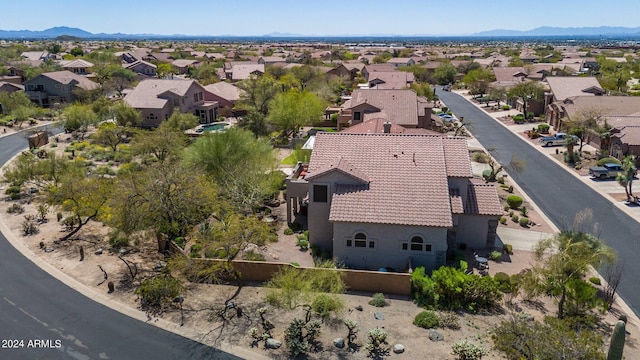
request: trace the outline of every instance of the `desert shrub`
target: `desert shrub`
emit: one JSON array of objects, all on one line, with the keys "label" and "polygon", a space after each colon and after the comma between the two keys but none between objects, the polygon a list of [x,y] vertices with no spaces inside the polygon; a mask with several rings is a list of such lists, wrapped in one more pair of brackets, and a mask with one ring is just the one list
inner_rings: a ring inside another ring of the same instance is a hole
[{"label": "desert shrub", "polygon": [[541,123],[543,124],[539,124],[537,128],[538,132],[545,134],[549,133],[550,125],[549,125],[545,123]]},{"label": "desert shrub", "polygon": [[385,297],[383,293],[375,293],[372,297],[372,299],[367,303],[370,305],[377,307],[383,307],[387,305]]},{"label": "desert shrub", "polygon": [[511,108],[511,106],[507,105],[502,105],[501,109],[504,110],[510,110]]},{"label": "desert shrub", "polygon": [[449,267],[442,267],[434,271],[430,277],[424,273],[424,268],[420,267],[412,273],[412,296],[418,305],[424,307],[450,310],[465,309],[472,312],[482,309],[487,309],[495,307],[502,296],[498,288],[498,284],[492,277],[481,277],[466,273],[462,270]]},{"label": "desert shrub", "polygon": [[504,211],[508,211],[510,209],[508,205],[504,205],[503,208]]},{"label": "desert shrub", "polygon": [[332,270],[320,269],[298,269],[290,267],[284,267],[266,284],[269,289],[266,296],[266,301],[271,305],[287,309],[293,309],[301,305],[310,303],[318,293],[329,293],[336,294],[345,292],[344,276],[341,272]]},{"label": "desert shrub", "polygon": [[35,235],[35,234],[39,233],[39,224],[35,222],[34,223],[35,217],[36,216],[30,215],[25,215],[24,218],[23,222],[21,224],[22,234],[25,236]]},{"label": "desert shrub", "polygon": [[512,193],[513,193],[513,189],[514,190],[512,185],[511,185],[507,188],[507,192]]},{"label": "desert shrub", "polygon": [[370,357],[378,357],[387,350],[386,346],[387,334],[385,330],[379,328],[375,328],[368,331],[368,340],[364,347],[367,351]]},{"label": "desert shrub", "polygon": [[129,239],[121,234],[116,232],[117,233],[112,233],[109,237],[109,242],[110,246],[116,249],[118,249],[124,247],[129,246]]},{"label": "desert shrub", "polygon": [[21,191],[21,187],[16,185],[12,185],[6,188],[5,193],[7,195],[19,194]]},{"label": "desert shrub", "polygon": [[515,214],[511,216],[511,220],[515,223],[518,223],[519,221],[519,216],[516,214]]},{"label": "desert shrub", "polygon": [[492,175],[492,171],[488,169],[482,172],[482,177],[485,181],[486,180]]},{"label": "desert shrub", "polygon": [[509,244],[505,243],[504,245],[503,243],[503,252],[507,252],[505,253],[512,255],[513,253],[513,248],[511,244]]},{"label": "desert shrub", "polygon": [[439,322],[439,327],[442,328],[446,328],[455,330],[460,328],[459,320],[459,316],[454,312],[448,312],[444,311],[446,312],[441,312],[437,313]]},{"label": "desert shrub", "polygon": [[487,350],[480,346],[472,343],[466,340],[462,340],[451,345],[452,346],[453,354],[457,356],[459,360],[479,360],[484,356],[488,354]]},{"label": "desert shrub", "polygon": [[490,159],[489,155],[486,154],[482,152],[475,152],[473,155],[473,161],[480,163],[488,163]]},{"label": "desert shrub", "polygon": [[7,213],[12,214],[21,214],[25,211],[23,206],[19,204],[12,204],[11,206],[7,208]]},{"label": "desert shrub", "polygon": [[306,354],[310,349],[311,344],[315,341],[315,337],[320,333],[322,322],[319,320],[314,320],[307,322],[300,319],[294,319],[285,330],[285,343],[289,349],[290,354],[293,358],[302,354]]},{"label": "desert shrub", "polygon": [[199,253],[202,249],[202,245],[198,243],[194,243],[196,244],[191,245],[190,250],[191,253]]},{"label": "desert shrub", "polygon": [[152,308],[161,309],[166,305],[171,303],[171,301],[182,293],[184,289],[181,281],[170,276],[165,275],[157,277],[145,279],[135,293],[140,296],[143,308]]},{"label": "desert shrub", "polygon": [[106,166],[100,166],[96,168],[96,173],[100,175],[109,175],[114,176],[116,175],[116,171],[111,168],[112,167]]},{"label": "desert shrub", "polygon": [[522,209],[521,207],[520,212],[521,216],[526,217],[527,217],[528,213],[528,209],[524,206],[522,206]]},{"label": "desert shrub", "polygon": [[532,112],[527,112],[526,115],[526,119],[533,119],[535,116],[536,115]]},{"label": "desert shrub", "polygon": [[529,219],[526,217],[521,217],[519,220],[519,225],[523,227],[527,227],[529,224]]},{"label": "desert shrub", "polygon": [[284,235],[290,235],[294,234],[294,231],[290,228],[286,228],[284,231]]},{"label": "desert shrub", "polygon": [[503,215],[500,219],[500,223],[504,225],[507,223],[507,218],[504,216]]},{"label": "desert shrub", "polygon": [[339,312],[344,306],[344,301],[340,298],[334,294],[319,294],[312,300],[311,307],[312,311],[320,316],[320,317],[325,318],[329,317],[331,313]]},{"label": "desert shrub", "polygon": [[598,277],[590,277],[589,279],[589,283],[590,282],[595,285],[601,285],[601,279]]},{"label": "desert shrub", "polygon": [[289,226],[290,229],[294,232],[300,231],[302,229],[302,225],[296,221],[293,221]]},{"label": "desert shrub", "polygon": [[559,319],[552,317],[546,317],[543,323],[529,320],[525,318],[515,316],[503,321],[493,329],[492,336],[495,348],[504,354],[510,359],[536,359],[545,360],[568,359],[583,359],[604,360],[606,356],[602,350],[603,342],[602,336],[599,332],[588,329],[582,329],[577,331],[571,327],[568,319]]},{"label": "desert shrub", "polygon": [[174,239],[173,238],[173,242],[182,249],[184,249],[186,244],[186,241],[184,237],[178,237]]},{"label": "desert shrub", "polygon": [[252,250],[248,251],[246,251],[243,255],[242,259],[249,261],[265,261],[266,259],[264,255],[258,252],[255,252]]},{"label": "desert shrub", "polygon": [[597,164],[598,166],[602,166],[607,163],[612,163],[621,164],[620,160],[610,157],[606,157],[599,160],[598,160]]},{"label": "desert shrub", "polygon": [[498,261],[501,258],[502,254],[500,251],[492,251],[490,254],[490,258],[494,261]]},{"label": "desert shrub", "polygon": [[344,325],[348,328],[347,342],[349,345],[353,343],[357,337],[358,329],[358,323],[355,321],[351,319],[344,319],[343,321]]},{"label": "desert shrub", "polygon": [[516,209],[522,205],[523,201],[524,200],[520,197],[516,195],[509,195],[506,200],[507,203],[511,209]]},{"label": "desert shrub", "polygon": [[515,123],[523,123],[525,119],[523,114],[518,114],[514,116],[513,115],[513,119]]},{"label": "desert shrub", "polygon": [[307,250],[309,246],[308,241],[309,240],[303,239],[299,239],[297,242],[297,246],[302,250]]},{"label": "desert shrub", "polygon": [[413,321],[413,324],[421,328],[430,329],[439,327],[439,319],[435,312],[429,310],[423,311],[416,315]]},{"label": "desert shrub", "polygon": [[505,181],[505,178],[502,176],[498,176],[497,178],[497,182],[502,185],[504,185]]}]

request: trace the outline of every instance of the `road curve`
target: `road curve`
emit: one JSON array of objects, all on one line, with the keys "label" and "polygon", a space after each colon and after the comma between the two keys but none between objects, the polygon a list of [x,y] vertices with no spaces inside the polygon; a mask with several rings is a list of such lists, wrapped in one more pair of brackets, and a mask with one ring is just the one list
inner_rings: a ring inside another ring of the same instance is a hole
[{"label": "road curve", "polygon": [[608,198],[589,187],[555,162],[550,160],[543,154],[526,143],[524,139],[508,130],[484,112],[458,94],[444,91],[438,88],[437,93],[441,101],[445,103],[458,118],[464,117],[464,122],[468,124],[468,129],[486,149],[494,149],[491,154],[502,164],[508,164],[512,156],[526,161],[526,168],[519,173],[507,170],[509,174],[556,226],[561,229],[571,225],[576,214],[584,209],[592,209],[594,221],[598,223],[601,236],[605,243],[617,251],[620,259],[625,265],[624,276],[617,293],[636,314],[640,316],[640,288],[635,281],[640,278],[640,223],[616,207]]},{"label": "road curve", "polygon": [[[126,316],[84,296],[48,274],[26,258],[9,243],[4,235],[0,233],[0,359],[74,359],[78,360],[101,359],[242,359],[235,356]],[[28,142],[19,134],[0,137],[0,167],[16,154],[26,148]]]}]

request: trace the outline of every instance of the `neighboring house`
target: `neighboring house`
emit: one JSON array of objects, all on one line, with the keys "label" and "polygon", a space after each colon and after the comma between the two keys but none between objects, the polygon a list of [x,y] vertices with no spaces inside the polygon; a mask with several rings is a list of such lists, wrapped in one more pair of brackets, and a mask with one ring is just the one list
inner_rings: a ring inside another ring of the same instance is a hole
[{"label": "neighboring house", "polygon": [[184,75],[189,73],[190,68],[197,66],[200,63],[196,60],[183,59],[179,59],[171,62],[171,64],[176,74]]},{"label": "neighboring house", "polygon": [[214,101],[207,101],[204,96],[206,89],[194,80],[170,79],[149,79],[140,82],[132,91],[125,96],[124,101],[130,106],[136,109],[141,113],[142,121],[141,127],[156,127],[164,120],[168,119],[174,111],[179,111],[182,113],[192,113],[199,117],[201,124],[211,123],[216,121],[218,107],[218,103]]},{"label": "neighboring house", "polygon": [[463,244],[471,248],[493,249],[496,244],[496,230],[499,216],[503,213],[496,188],[491,184],[473,182],[466,139],[423,135],[318,133],[308,166],[300,163],[287,179],[287,221],[307,205],[302,200],[308,197],[307,217],[310,245],[332,251],[334,258],[352,268],[370,270],[392,268],[397,271],[406,271],[421,266],[431,271],[445,264],[447,252]]},{"label": "neighboring house", "polygon": [[391,123],[382,118],[373,118],[375,119],[368,120],[342,130],[341,133],[358,134],[401,134],[424,135],[431,135],[446,136],[441,132],[439,132],[422,128],[406,128],[402,126]]},{"label": "neighboring house", "polygon": [[43,107],[49,107],[56,103],[73,103],[77,98],[73,91],[77,88],[88,91],[100,89],[100,85],[90,80],[86,77],[78,75],[66,70],[53,72],[43,73],[24,83],[25,91],[31,100]]},{"label": "neighboring house", "polygon": [[[563,102],[553,104],[558,106],[556,115],[558,120],[554,123],[550,123],[558,130],[562,130],[565,122],[570,121],[580,116],[586,112],[594,112],[602,119],[620,118],[640,114],[640,98],[633,96],[578,96],[567,99]],[[631,124],[617,122],[609,124],[614,127],[619,127]],[[594,146],[600,145],[596,143]]]},{"label": "neighboring house", "polygon": [[635,155],[635,166],[640,168],[640,114],[628,116],[610,116],[606,118],[607,123],[612,126],[610,141],[609,154],[617,159],[621,160],[628,155]]},{"label": "neighboring house", "polygon": [[239,81],[248,79],[252,75],[259,76],[265,73],[265,65],[263,64],[243,62],[237,62],[229,64],[230,65],[225,64],[224,73],[227,80],[235,81]]},{"label": "neighboring house", "polygon": [[558,129],[562,128],[561,119],[566,116],[565,112],[563,108],[566,100],[571,98],[580,97],[600,96],[605,94],[605,90],[600,85],[598,81],[595,77],[547,77],[545,80],[550,90],[545,94],[545,112],[546,122]]},{"label": "neighboring house", "polygon": [[123,67],[134,72],[138,75],[138,80],[144,79],[148,77],[157,77],[157,67],[156,65],[143,60],[137,60],[131,63],[127,63],[123,64]]},{"label": "neighboring house", "polygon": [[232,115],[235,104],[240,98],[243,92],[243,90],[232,84],[225,82],[216,83],[204,86],[206,90],[205,95],[205,101],[214,101],[218,102],[220,108],[220,113],[224,112],[228,115]]},{"label": "neighboring house", "polygon": [[44,50],[45,51],[34,51],[24,52],[20,55],[23,59],[31,61],[44,61],[48,60],[53,56],[48,51]]},{"label": "neighboring house", "polygon": [[409,128],[432,128],[431,113],[433,104],[424,98],[418,97],[415,91],[407,89],[395,90],[363,89],[365,90],[353,90],[351,98],[343,103],[338,114],[338,130],[350,126],[375,118],[382,118],[394,124]]},{"label": "neighboring house", "polygon": [[370,89],[405,89],[415,82],[414,74],[410,72],[396,71],[388,72],[382,71],[370,73],[368,83]]},{"label": "neighboring house", "polygon": [[396,71],[396,67],[392,64],[388,64],[384,63],[386,64],[378,64],[366,65],[362,68],[361,73],[364,78],[364,79],[368,81],[371,73],[376,72],[382,71],[385,72],[389,72]]},{"label": "neighboring house", "polygon": [[85,60],[81,59],[76,59],[72,60],[61,60],[56,62],[61,65],[64,69],[69,71],[75,74],[82,75],[86,75],[90,73],[89,69],[93,67],[94,64]]},{"label": "neighboring house", "polygon": [[409,58],[404,58],[396,57],[398,58],[393,58],[389,59],[386,63],[391,64],[395,67],[408,66],[414,65],[415,61],[413,59]]},{"label": "neighboring house", "polygon": [[286,60],[284,57],[276,56],[264,56],[259,58],[258,57],[257,63],[258,61],[258,64],[268,65],[278,63],[286,62]]},{"label": "neighboring house", "polygon": [[22,91],[24,90],[24,86],[22,85],[4,81],[0,81],[0,93],[4,92],[7,93],[12,93],[18,91]]}]

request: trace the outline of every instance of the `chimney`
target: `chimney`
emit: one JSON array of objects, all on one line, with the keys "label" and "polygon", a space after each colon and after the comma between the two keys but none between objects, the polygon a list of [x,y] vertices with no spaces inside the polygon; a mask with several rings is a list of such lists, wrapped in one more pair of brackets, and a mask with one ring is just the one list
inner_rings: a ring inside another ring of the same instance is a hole
[{"label": "chimney", "polygon": [[383,132],[387,134],[389,134],[391,129],[391,123],[387,121],[383,123]]}]

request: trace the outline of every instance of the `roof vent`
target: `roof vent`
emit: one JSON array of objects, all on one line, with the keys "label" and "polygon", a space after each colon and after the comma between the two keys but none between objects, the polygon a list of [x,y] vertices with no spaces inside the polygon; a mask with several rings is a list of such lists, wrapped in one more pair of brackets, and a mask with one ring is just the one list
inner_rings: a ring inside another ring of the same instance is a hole
[{"label": "roof vent", "polygon": [[383,132],[387,134],[389,134],[391,130],[391,123],[387,121],[383,123]]}]

